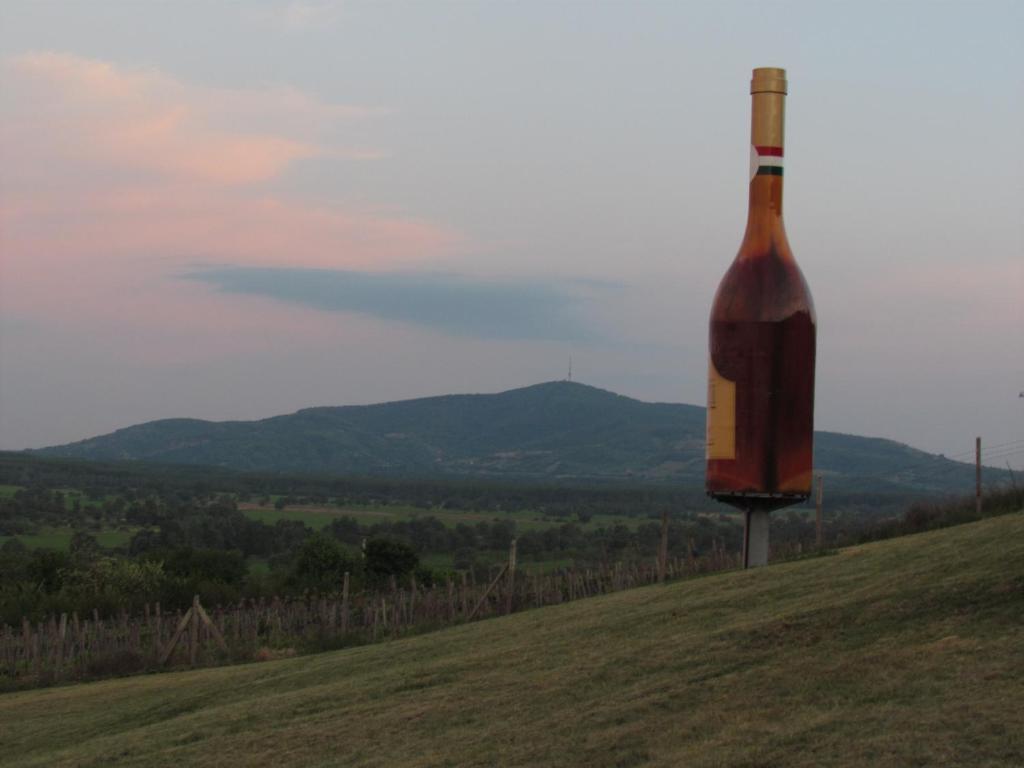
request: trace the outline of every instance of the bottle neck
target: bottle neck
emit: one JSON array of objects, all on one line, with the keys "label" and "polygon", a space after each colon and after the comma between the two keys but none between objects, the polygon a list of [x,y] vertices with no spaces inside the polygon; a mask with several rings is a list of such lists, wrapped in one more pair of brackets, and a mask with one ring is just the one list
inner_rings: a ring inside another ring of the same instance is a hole
[{"label": "bottle neck", "polygon": [[752,94],[752,103],[750,179],[747,235],[768,230],[782,229],[783,197],[784,119],[785,94],[777,92],[757,92]]}]

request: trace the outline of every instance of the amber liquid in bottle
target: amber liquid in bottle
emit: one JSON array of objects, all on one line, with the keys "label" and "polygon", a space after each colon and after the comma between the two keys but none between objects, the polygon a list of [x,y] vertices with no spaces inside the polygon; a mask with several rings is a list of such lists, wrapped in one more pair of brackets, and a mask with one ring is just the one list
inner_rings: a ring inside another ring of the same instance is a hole
[{"label": "amber liquid in bottle", "polygon": [[810,292],[790,249],[782,219],[784,101],[787,88],[784,69],[755,69],[751,87],[753,105],[750,192],[747,228],[737,256],[718,287],[711,313],[706,488],[711,496],[746,510],[769,510],[801,501],[810,494],[812,479],[814,372],[815,368],[816,318]]}]

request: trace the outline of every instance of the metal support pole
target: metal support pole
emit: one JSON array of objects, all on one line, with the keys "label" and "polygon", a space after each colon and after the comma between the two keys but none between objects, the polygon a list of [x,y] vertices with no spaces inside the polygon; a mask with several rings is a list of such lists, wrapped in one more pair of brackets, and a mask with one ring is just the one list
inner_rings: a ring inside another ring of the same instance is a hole
[{"label": "metal support pole", "polygon": [[769,535],[769,528],[770,514],[767,510],[747,509],[745,515],[743,561],[744,569],[768,565]]},{"label": "metal support pole", "polygon": [[750,525],[750,519],[751,511],[748,509],[744,511],[744,525],[743,540],[742,563],[743,570],[749,568],[749,547]]}]

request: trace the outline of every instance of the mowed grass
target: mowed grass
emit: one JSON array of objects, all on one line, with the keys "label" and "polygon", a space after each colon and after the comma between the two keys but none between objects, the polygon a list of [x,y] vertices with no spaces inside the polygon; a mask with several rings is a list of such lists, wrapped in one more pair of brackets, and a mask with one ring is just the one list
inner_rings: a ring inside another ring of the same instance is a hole
[{"label": "mowed grass", "polygon": [[371,525],[375,523],[407,521],[412,519],[433,517],[446,526],[453,527],[460,523],[473,525],[479,522],[515,521],[517,531],[542,530],[571,522],[579,524],[585,529],[594,529],[621,524],[633,529],[644,522],[657,522],[649,518],[601,514],[592,516],[585,524],[573,517],[557,518],[547,517],[541,513],[527,510],[503,512],[489,512],[440,509],[424,509],[408,506],[343,507],[324,505],[289,506],[281,510],[245,503],[239,505],[239,509],[249,518],[272,526],[279,520],[297,520],[316,530],[326,527],[334,520],[345,517],[351,518],[363,525]]},{"label": "mowed grass", "polygon": [[1015,514],[959,527],[845,550],[829,556],[628,591],[372,646],[266,663],[118,680],[0,696],[0,741],[7,766],[280,766],[881,766],[1021,766],[1024,756],[1024,514]]}]

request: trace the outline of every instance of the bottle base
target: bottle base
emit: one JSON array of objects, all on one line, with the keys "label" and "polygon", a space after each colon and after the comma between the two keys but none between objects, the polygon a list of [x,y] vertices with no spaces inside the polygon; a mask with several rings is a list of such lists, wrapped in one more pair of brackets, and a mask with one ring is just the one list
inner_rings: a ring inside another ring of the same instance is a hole
[{"label": "bottle base", "polygon": [[809,497],[810,493],[744,493],[707,491],[707,495],[716,500],[730,505],[745,512],[757,511],[768,512],[788,506],[802,503]]}]

